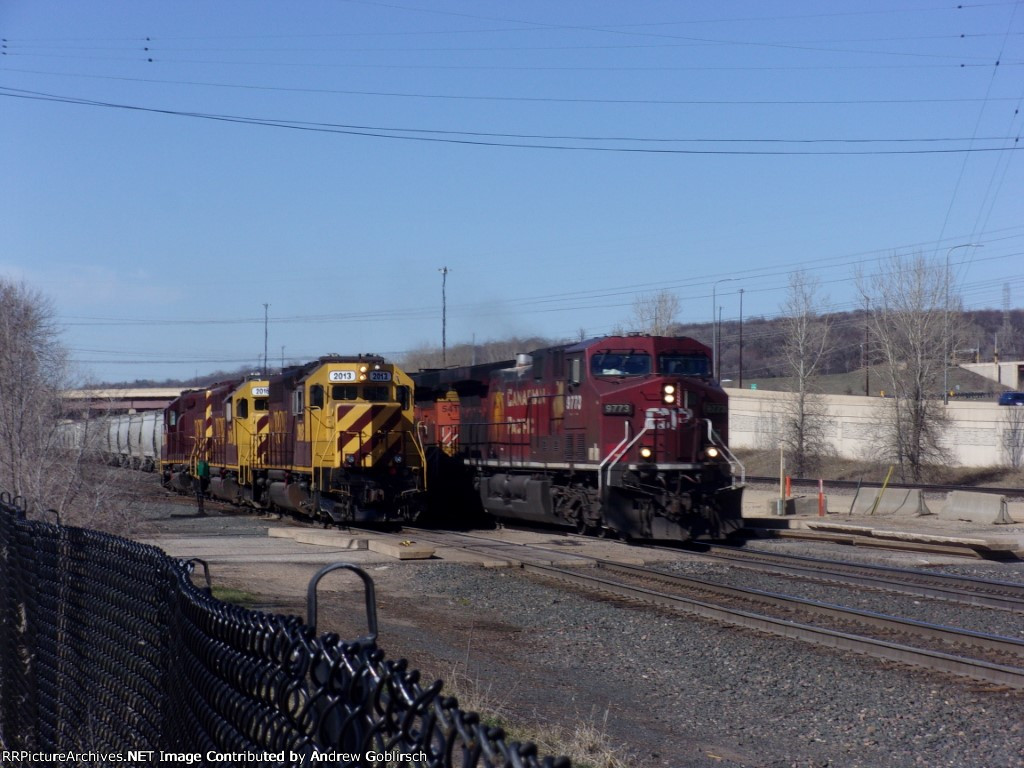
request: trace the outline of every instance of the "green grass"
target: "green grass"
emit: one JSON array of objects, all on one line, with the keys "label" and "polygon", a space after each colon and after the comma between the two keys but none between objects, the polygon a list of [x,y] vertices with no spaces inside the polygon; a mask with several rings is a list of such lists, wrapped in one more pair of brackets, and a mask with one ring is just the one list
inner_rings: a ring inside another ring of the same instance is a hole
[{"label": "green grass", "polygon": [[253,593],[238,589],[225,587],[215,587],[212,588],[212,596],[221,601],[245,607],[251,607],[260,603],[260,597]]}]

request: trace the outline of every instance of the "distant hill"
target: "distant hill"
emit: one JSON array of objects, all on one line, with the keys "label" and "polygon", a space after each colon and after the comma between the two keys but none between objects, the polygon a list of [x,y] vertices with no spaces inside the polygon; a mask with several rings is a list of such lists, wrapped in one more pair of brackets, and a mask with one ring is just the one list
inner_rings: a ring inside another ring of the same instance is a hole
[{"label": "distant hill", "polygon": [[[832,341],[822,374],[834,382],[827,385],[830,392],[837,394],[864,394],[865,315],[863,311],[832,314]],[[744,388],[757,381],[763,388],[784,389],[785,381],[773,386],[766,383],[770,380],[782,379],[787,373],[781,353],[786,324],[785,317],[766,318],[755,316],[742,320],[742,377]],[[411,350],[395,361],[409,370],[431,367],[457,366],[511,359],[518,353],[565,342],[570,339],[535,337],[513,337],[479,344],[457,343],[448,347],[443,355],[440,347],[421,347]],[[991,361],[997,339],[1001,360],[1024,359],[1024,310],[1012,310],[1006,313],[996,310],[979,310],[963,314],[972,348],[970,361]],[[741,378],[740,325],[737,320],[722,323],[720,335],[721,378],[736,386]],[[143,380],[99,382],[97,386],[120,387],[167,386],[205,386],[215,381],[243,376],[251,371],[245,368],[234,371],[219,371],[187,379]],[[673,324],[671,334],[692,336],[710,346],[712,342],[712,324]],[[976,377],[968,377],[966,372],[957,371],[966,378],[950,380],[951,387],[959,383],[965,389],[977,386]],[[869,389],[876,394],[878,387],[869,382]]]},{"label": "distant hill", "polygon": [[[1024,359],[1024,310],[1012,310],[1005,314],[997,309],[965,312],[962,316],[972,348],[970,352],[960,351],[960,362],[992,361],[997,338],[1000,360]],[[742,376],[745,384],[760,379],[772,379],[785,376],[788,372],[781,354],[782,341],[785,335],[785,318],[752,317],[743,321],[742,332],[743,345]],[[851,394],[864,393],[863,372],[865,365],[865,312],[858,311],[830,314],[832,343],[824,364],[823,375],[854,374],[843,390],[850,388]],[[738,322],[723,322],[720,334],[720,361],[722,378],[738,381],[740,377],[740,326]],[[673,332],[694,337],[710,345],[712,340],[711,323],[673,326]],[[878,358],[870,354],[872,342],[868,335],[869,362],[873,365]],[[968,385],[972,378],[961,383]]]}]

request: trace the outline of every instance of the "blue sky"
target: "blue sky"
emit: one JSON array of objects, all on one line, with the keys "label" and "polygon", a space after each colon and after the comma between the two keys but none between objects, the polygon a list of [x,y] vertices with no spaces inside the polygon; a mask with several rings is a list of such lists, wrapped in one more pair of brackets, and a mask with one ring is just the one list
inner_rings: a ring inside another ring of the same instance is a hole
[{"label": "blue sky", "polygon": [[0,3],[0,135],[5,183],[0,188],[0,276],[24,281],[49,296],[83,380],[163,379],[258,363],[264,351],[264,303],[270,360],[307,360],[326,353],[376,352],[392,356],[441,341],[442,267],[446,266],[448,344],[529,334],[555,338],[602,334],[629,323],[636,296],[668,289],[680,298],[680,322],[710,322],[714,295],[725,319],[751,315],[778,315],[793,270],[810,273],[836,310],[858,305],[853,270],[874,271],[883,257],[921,253],[942,265],[948,256],[965,306],[1002,308],[1008,285],[1012,307],[1024,307],[1024,164],[1019,141],[1024,80],[1024,8],[1020,2],[850,1],[574,2],[434,0],[286,2],[64,2],[10,0]]}]

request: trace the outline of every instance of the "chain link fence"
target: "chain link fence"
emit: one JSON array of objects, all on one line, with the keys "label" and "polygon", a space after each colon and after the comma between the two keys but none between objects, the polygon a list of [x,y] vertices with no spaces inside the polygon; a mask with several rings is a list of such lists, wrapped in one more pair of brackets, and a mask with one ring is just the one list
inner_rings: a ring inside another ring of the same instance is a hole
[{"label": "chain link fence", "polygon": [[265,766],[413,766],[417,768],[570,768],[569,759],[539,756],[533,744],[507,743],[503,731],[483,725],[476,714],[462,711],[454,698],[442,695],[440,681],[424,686],[404,660],[390,662],[377,646],[372,580],[353,566],[366,583],[370,635],[351,642],[317,631],[298,617],[259,613],[221,602],[191,582],[192,564],[170,558],[157,548],[96,531],[28,520],[9,496],[0,498],[0,745],[7,764],[39,762],[97,765],[151,765],[175,759],[195,765],[219,765],[226,762]]}]

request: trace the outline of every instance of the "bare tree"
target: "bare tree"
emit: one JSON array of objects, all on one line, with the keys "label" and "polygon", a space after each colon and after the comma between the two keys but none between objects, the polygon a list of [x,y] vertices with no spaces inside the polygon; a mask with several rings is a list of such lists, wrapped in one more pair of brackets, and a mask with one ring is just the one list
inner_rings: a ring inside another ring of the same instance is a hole
[{"label": "bare tree", "polygon": [[[89,407],[77,409],[63,397],[71,375],[67,353],[60,340],[52,306],[46,297],[27,286],[0,278],[0,489],[18,498],[18,503],[35,516],[43,516],[43,510],[52,510],[58,521],[123,531],[135,494],[133,473],[124,473],[99,463],[98,441],[107,427],[102,418],[89,418]],[[72,421],[77,429],[65,428]]]},{"label": "bare tree", "polygon": [[1002,442],[1007,464],[1014,469],[1024,468],[1024,407],[1011,406],[1003,408],[1002,429]]},{"label": "bare tree", "polygon": [[896,462],[904,479],[921,480],[928,467],[949,460],[940,440],[946,419],[941,393],[946,362],[946,350],[956,348],[957,333],[947,273],[918,254],[911,257],[893,256],[881,262],[879,271],[870,276],[858,275],[858,285],[863,295],[871,301],[872,313],[869,320],[877,357],[884,363],[878,369],[885,382],[887,415],[881,422],[887,425],[884,444],[888,458]]},{"label": "bare tree", "polygon": [[35,505],[47,498],[51,480],[61,472],[54,466],[56,455],[56,426],[60,417],[62,391],[67,361],[65,351],[58,342],[52,307],[45,297],[23,285],[0,279],[0,487]]},{"label": "bare tree", "polygon": [[680,308],[679,298],[673,293],[667,290],[663,290],[653,294],[644,294],[637,297],[633,303],[632,323],[634,330],[653,335],[667,335]]},{"label": "bare tree", "polygon": [[783,442],[794,470],[799,476],[805,476],[815,469],[830,447],[826,432],[828,423],[825,403],[816,387],[823,363],[827,357],[831,323],[829,317],[821,314],[820,307],[824,300],[819,298],[819,282],[802,271],[791,273],[786,301],[782,307],[785,325],[785,334],[782,345],[785,362],[789,374],[791,396],[787,398],[782,429]]}]

